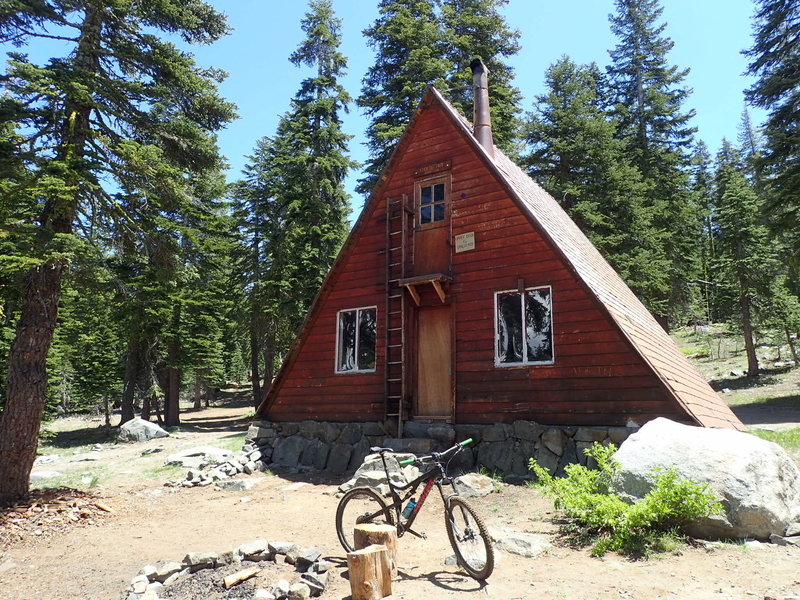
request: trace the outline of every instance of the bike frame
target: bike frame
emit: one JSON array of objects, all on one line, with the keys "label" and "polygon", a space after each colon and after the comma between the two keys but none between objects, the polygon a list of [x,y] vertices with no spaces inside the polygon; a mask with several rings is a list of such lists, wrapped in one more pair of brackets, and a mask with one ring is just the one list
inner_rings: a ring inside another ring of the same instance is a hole
[{"label": "bike frame", "polygon": [[[388,508],[394,510],[398,537],[401,537],[407,531],[418,537],[424,537],[424,535],[413,531],[411,527],[434,485],[437,487],[443,502],[446,503],[447,496],[442,485],[448,483],[453,487],[453,494],[458,493],[452,480],[447,477],[444,467],[440,461],[435,461],[436,466],[423,473],[419,477],[404,485],[397,485],[392,483],[389,474],[384,452],[380,452],[381,457],[392,502]],[[405,502],[412,497],[423,482],[425,486],[409,518],[402,522],[402,508]]]}]

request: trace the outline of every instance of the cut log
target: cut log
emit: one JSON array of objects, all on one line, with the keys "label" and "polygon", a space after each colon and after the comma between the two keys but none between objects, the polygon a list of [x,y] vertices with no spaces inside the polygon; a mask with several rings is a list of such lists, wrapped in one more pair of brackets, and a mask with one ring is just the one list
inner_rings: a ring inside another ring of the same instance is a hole
[{"label": "cut log", "polygon": [[391,575],[393,579],[397,577],[397,531],[395,526],[392,525],[367,523],[356,525],[354,529],[354,547],[356,550],[365,548],[374,544],[386,546],[389,554]]},{"label": "cut log", "polygon": [[262,569],[257,567],[247,568],[227,576],[223,580],[225,589],[229,589],[234,586],[258,575]]},{"label": "cut log", "polygon": [[385,545],[372,545],[370,546],[347,554],[349,576],[352,596],[352,600],[379,600],[391,594],[391,575],[389,554]]}]

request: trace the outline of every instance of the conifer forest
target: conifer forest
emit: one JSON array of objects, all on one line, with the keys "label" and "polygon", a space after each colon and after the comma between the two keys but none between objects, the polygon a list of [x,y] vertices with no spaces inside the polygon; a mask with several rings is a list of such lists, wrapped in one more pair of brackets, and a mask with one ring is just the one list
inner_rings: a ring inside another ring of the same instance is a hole
[{"label": "conifer forest", "polygon": [[[519,26],[502,16],[506,0],[377,0],[378,18],[362,33],[375,58],[356,89],[344,88],[348,59],[341,50],[341,22],[331,0],[310,0],[298,28],[302,41],[275,60],[288,60],[306,73],[274,131],[254,132],[245,171],[231,174],[217,142],[218,133],[237,118],[237,107],[219,92],[225,73],[198,61],[184,48],[215,43],[230,32],[221,2],[196,0],[0,0],[0,37],[5,51],[0,109],[0,502],[26,492],[42,419],[63,412],[121,413],[123,422],[139,415],[172,426],[180,423],[180,399],[207,404],[227,381],[247,383],[258,406],[348,233],[354,215],[344,179],[357,173],[356,195],[368,196],[426,89],[432,83],[469,119],[472,114],[470,62],[478,55],[488,65],[494,142],[560,203],[665,328],[694,323],[726,323],[741,336],[748,354],[748,376],[759,375],[756,340],[769,334],[794,347],[800,319],[800,0],[754,0],[749,45],[743,49],[754,84],[746,91],[737,135],[712,155],[694,127],[685,77],[691,65],[671,64],[672,43],[661,0],[614,0],[607,24],[616,42],[596,63],[580,64],[565,54],[541,74],[545,91],[535,96],[517,87],[509,59],[521,51]],[[346,111],[359,111],[367,118],[368,161],[360,165],[351,158],[352,135],[341,126]],[[26,50],[38,40],[57,41],[62,53],[37,61]],[[752,108],[767,116],[759,123],[751,116]]]}]

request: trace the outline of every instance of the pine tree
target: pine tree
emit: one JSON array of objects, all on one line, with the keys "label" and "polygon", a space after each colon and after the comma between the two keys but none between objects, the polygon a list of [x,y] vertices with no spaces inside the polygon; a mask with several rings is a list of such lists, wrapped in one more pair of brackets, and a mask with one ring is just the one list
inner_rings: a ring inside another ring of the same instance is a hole
[{"label": "pine tree", "polygon": [[469,63],[477,56],[482,58],[490,72],[488,82],[494,143],[510,156],[515,157],[519,152],[521,91],[513,85],[514,69],[504,61],[518,54],[520,32],[509,27],[499,9],[508,4],[508,0],[442,0],[441,14],[443,31],[447,44],[447,58],[450,63],[446,84],[448,88],[447,93],[452,104],[466,116],[471,117],[473,110],[472,77]]},{"label": "pine tree", "polygon": [[[619,122],[619,135],[626,145],[626,152],[631,164],[639,169],[647,186],[647,206],[652,212],[652,232],[645,236],[663,241],[657,252],[657,266],[667,265],[668,292],[644,300],[653,311],[664,320],[688,304],[687,282],[693,280],[697,269],[696,244],[697,235],[695,214],[688,176],[688,150],[695,130],[689,124],[694,111],[683,111],[682,105],[690,91],[681,84],[688,72],[668,64],[667,55],[674,43],[663,35],[666,24],[658,24],[662,11],[659,0],[616,0],[616,14],[610,16],[611,29],[620,41],[610,53],[612,63],[607,69],[614,112]],[[644,276],[658,280],[663,275],[652,269]]]},{"label": "pine tree", "polygon": [[623,143],[615,137],[617,123],[603,110],[602,77],[596,65],[578,66],[566,55],[549,67],[545,76],[548,93],[536,97],[534,111],[529,115],[526,138],[531,150],[525,161],[533,178],[538,180],[560,203],[637,294],[646,300],[656,298],[668,288],[668,282],[651,275],[668,271],[658,250],[665,241],[646,237],[654,234],[649,209],[645,206],[646,190],[639,171],[628,162],[623,150]]},{"label": "pine tree", "polygon": [[800,0],[758,0],[754,21],[754,43],[746,53],[750,59],[749,74],[758,77],[757,81],[746,93],[748,101],[754,106],[765,108],[769,111],[764,131],[766,142],[763,155],[758,162],[768,177],[769,208],[774,222],[791,237],[795,254],[800,246],[800,199],[800,109]]},{"label": "pine tree", "polygon": [[10,53],[7,71],[1,78],[6,92],[0,101],[6,119],[19,125],[17,132],[23,139],[14,151],[29,158],[29,178],[9,193],[30,193],[36,201],[36,245],[32,253],[38,263],[26,274],[15,336],[10,352],[6,403],[0,421],[0,503],[26,493],[46,394],[46,359],[56,323],[61,282],[69,258],[76,255],[87,227],[122,218],[132,227],[142,227],[135,215],[122,215],[115,193],[148,198],[141,209],[177,215],[192,201],[185,193],[183,174],[219,168],[220,160],[212,133],[234,117],[233,107],[218,97],[216,87],[222,73],[199,69],[188,54],[154,35],[159,31],[181,36],[188,43],[210,43],[226,33],[225,17],[203,2],[108,3],[97,0],[42,0],[7,3],[0,6],[0,40],[20,47],[35,38],[58,38],[66,53],[43,66],[32,63],[24,53]]},{"label": "pine tree", "polygon": [[731,302],[731,310],[743,333],[748,362],[747,376],[757,376],[759,371],[754,338],[755,327],[759,319],[759,309],[764,309],[771,288],[778,273],[779,264],[762,219],[762,204],[756,192],[744,176],[740,152],[725,140],[717,158],[716,189],[717,222],[718,230],[716,269],[721,281],[727,289]]},{"label": "pine tree", "polygon": [[[260,140],[237,190],[242,229],[248,251],[243,263],[250,303],[251,365],[254,401],[257,405],[268,389],[275,364],[279,361],[322,283],[347,233],[348,197],[343,187],[348,170],[356,165],[347,155],[347,143],[351,137],[342,131],[340,114],[347,109],[350,98],[339,81],[346,69],[346,59],[340,52],[340,21],[335,16],[329,0],[312,0],[301,26],[307,37],[289,59],[296,65],[312,67],[313,75],[303,81],[288,113],[280,120],[275,136]],[[257,375],[263,364],[264,376]]]},{"label": "pine tree", "polygon": [[451,70],[446,39],[437,11],[439,0],[379,0],[379,16],[375,23],[364,31],[368,44],[376,51],[376,60],[363,79],[362,92],[357,102],[371,120],[367,133],[370,158],[364,169],[366,174],[355,190],[365,195],[370,192],[411,118],[428,85],[433,84],[442,89],[448,88],[445,82]]}]

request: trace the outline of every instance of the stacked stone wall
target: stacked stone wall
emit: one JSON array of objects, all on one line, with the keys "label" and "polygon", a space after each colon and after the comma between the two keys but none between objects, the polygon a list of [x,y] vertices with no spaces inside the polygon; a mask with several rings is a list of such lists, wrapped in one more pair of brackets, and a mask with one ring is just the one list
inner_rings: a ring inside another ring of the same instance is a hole
[{"label": "stacked stone wall", "polygon": [[566,465],[572,463],[587,464],[584,450],[596,442],[619,445],[637,429],[624,427],[569,427],[545,426],[534,422],[519,420],[509,424],[481,425],[456,425],[409,422],[404,425],[404,438],[398,438],[392,428],[379,423],[343,423],[308,421],[296,422],[262,421],[253,421],[248,431],[244,451],[260,450],[263,462],[273,468],[325,471],[335,474],[351,473],[360,466],[372,446],[390,447],[396,451],[420,454],[447,449],[457,441],[472,438],[474,442],[465,451],[458,454],[450,466],[455,471],[467,471],[481,468],[504,475],[507,480],[529,478],[528,459],[533,458],[552,473],[561,474]]}]

